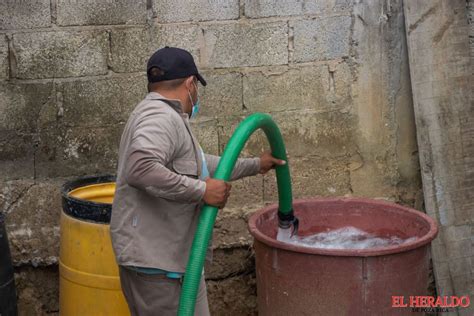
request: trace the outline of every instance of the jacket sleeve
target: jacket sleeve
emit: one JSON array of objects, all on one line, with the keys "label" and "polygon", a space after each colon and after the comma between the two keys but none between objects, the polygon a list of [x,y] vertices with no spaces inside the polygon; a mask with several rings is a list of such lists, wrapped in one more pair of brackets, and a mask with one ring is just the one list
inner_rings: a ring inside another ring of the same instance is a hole
[{"label": "jacket sleeve", "polygon": [[[259,173],[260,167],[260,158],[241,158],[237,160],[237,161],[232,173],[231,177],[231,181],[237,180],[246,177],[255,175]],[[216,169],[221,157],[212,155],[205,154],[208,169],[211,177],[213,177]]]},{"label": "jacket sleeve", "polygon": [[174,172],[165,167],[172,161],[176,150],[176,145],[179,144],[179,131],[173,123],[173,119],[170,114],[164,113],[157,113],[141,118],[137,125],[132,137],[128,152],[126,153],[124,166],[125,180],[131,186],[143,190],[154,196],[176,201],[192,203],[200,202],[205,192],[206,186],[205,182],[200,180],[191,178]]}]

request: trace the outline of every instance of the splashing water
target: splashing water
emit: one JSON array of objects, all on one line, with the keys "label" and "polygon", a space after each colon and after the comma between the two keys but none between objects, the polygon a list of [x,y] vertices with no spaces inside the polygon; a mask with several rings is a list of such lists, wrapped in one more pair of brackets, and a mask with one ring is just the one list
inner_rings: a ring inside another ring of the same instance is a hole
[{"label": "splashing water", "polygon": [[417,237],[412,237],[405,239],[396,236],[384,237],[380,237],[351,226],[348,226],[337,229],[306,236],[291,236],[292,229],[278,229],[277,240],[283,242],[305,247],[329,249],[366,249],[383,247],[399,245],[413,241],[417,239]]}]

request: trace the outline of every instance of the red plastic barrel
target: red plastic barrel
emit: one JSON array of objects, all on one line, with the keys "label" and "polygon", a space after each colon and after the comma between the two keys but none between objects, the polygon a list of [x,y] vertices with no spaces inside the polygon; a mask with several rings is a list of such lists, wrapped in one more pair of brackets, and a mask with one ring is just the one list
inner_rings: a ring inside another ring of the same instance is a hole
[{"label": "red plastic barrel", "polygon": [[435,221],[422,212],[395,204],[377,200],[345,198],[317,199],[295,200],[294,205],[295,214],[300,220],[299,236],[303,236],[348,226],[352,226],[381,237],[395,236],[406,238],[417,236],[416,240],[399,245],[368,249],[315,249],[283,243],[276,240],[278,226],[277,205],[272,205],[257,212],[250,218],[249,229],[255,240],[254,244],[256,259],[258,309],[260,316],[295,315],[415,315],[420,314],[407,307],[392,307],[392,296],[404,296],[404,303],[409,303],[410,296],[427,295],[430,254],[430,243],[436,236],[438,229]]}]

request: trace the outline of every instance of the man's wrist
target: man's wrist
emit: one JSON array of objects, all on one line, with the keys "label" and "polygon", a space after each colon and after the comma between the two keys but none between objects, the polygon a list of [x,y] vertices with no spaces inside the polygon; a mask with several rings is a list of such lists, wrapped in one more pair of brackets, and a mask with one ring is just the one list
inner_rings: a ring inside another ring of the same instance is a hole
[{"label": "man's wrist", "polygon": [[200,180],[200,181],[202,184],[203,188],[201,196],[199,202],[204,201],[204,197],[207,189],[207,185],[206,181]]},{"label": "man's wrist", "polygon": [[188,188],[189,190],[193,190],[189,193],[193,194],[189,197],[190,202],[195,203],[201,202],[203,200],[205,192],[206,192],[206,185],[205,181],[198,179],[192,179],[191,178],[192,182]]}]

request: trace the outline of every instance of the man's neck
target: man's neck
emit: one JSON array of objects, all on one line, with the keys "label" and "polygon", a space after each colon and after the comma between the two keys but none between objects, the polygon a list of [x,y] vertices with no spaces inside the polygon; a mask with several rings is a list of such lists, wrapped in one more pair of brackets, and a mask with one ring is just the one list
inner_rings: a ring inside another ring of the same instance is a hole
[{"label": "man's neck", "polygon": [[186,104],[182,98],[184,97],[179,93],[180,92],[169,90],[161,90],[157,89],[150,92],[155,92],[166,98],[166,99],[177,100],[180,102],[183,113],[187,111],[184,110],[186,110],[184,105]]},{"label": "man's neck", "polygon": [[155,92],[159,94],[168,99],[178,100],[182,101],[181,100],[179,96],[179,93],[175,92],[177,91],[165,90],[155,90],[150,92]]}]

